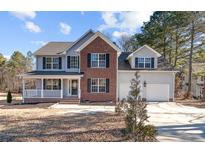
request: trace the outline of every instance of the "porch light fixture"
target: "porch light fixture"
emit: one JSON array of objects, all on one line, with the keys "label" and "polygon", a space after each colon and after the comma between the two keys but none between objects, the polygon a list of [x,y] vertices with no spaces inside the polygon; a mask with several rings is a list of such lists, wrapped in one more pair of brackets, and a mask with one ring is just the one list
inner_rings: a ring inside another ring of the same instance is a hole
[{"label": "porch light fixture", "polygon": [[144,81],[144,87],[146,87],[147,83],[148,82]]}]

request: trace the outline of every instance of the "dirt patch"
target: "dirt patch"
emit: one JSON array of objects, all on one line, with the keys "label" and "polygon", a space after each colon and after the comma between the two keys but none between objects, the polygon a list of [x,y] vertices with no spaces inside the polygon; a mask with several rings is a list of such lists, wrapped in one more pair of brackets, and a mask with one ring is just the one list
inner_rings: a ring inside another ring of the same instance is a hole
[{"label": "dirt patch", "polygon": [[205,108],[205,101],[192,99],[176,99],[176,102],[181,104],[184,105],[195,107],[200,108]]},{"label": "dirt patch", "polygon": [[60,109],[39,109],[35,108],[31,110],[29,109],[0,109],[0,141],[48,141],[46,142],[55,141],[116,141],[125,141],[126,139],[122,131],[124,124],[123,117],[115,114],[107,113],[100,113],[91,115],[81,114],[67,114],[66,110]]}]

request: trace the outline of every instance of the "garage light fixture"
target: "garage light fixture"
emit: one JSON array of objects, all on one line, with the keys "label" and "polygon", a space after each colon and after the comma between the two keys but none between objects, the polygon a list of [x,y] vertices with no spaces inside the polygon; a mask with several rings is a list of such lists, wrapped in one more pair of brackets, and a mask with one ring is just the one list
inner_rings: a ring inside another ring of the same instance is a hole
[{"label": "garage light fixture", "polygon": [[148,82],[144,81],[144,87],[146,87],[147,83]]}]

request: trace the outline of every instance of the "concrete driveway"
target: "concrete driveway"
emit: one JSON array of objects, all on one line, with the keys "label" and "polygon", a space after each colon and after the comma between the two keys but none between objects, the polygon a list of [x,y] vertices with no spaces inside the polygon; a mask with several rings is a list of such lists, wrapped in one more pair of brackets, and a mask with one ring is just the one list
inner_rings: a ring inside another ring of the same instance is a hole
[{"label": "concrete driveway", "polygon": [[188,142],[195,141],[205,141],[205,109],[201,109],[193,107],[185,106],[172,102],[166,103],[168,102],[164,103],[162,103],[152,104],[148,105],[148,113],[150,117],[150,123],[154,124],[158,129],[158,137],[157,137],[159,141],[190,141]]},{"label": "concrete driveway", "polygon": [[[174,102],[164,102],[160,103],[152,103],[147,106],[148,114],[150,116],[149,120],[151,124],[153,124],[157,127],[158,131],[158,134],[157,139],[160,141],[205,141],[205,109],[201,109],[193,107],[185,106],[178,104]],[[56,104],[50,107],[53,108],[60,108],[69,109],[65,111],[68,113],[78,113],[95,114],[98,112],[114,112],[114,106],[98,106],[76,105],[70,105]]]}]

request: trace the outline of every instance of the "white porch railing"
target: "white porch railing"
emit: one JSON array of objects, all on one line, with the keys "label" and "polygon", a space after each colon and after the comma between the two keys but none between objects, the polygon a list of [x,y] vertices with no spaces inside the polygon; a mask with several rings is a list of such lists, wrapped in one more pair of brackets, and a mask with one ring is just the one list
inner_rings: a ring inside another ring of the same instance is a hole
[{"label": "white porch railing", "polygon": [[62,94],[62,90],[46,90],[30,89],[25,89],[23,92],[24,99],[25,98],[61,98]]},{"label": "white porch railing", "polygon": [[48,98],[52,98],[55,97],[53,98],[57,97],[61,97],[61,90],[43,90],[43,97]]}]

